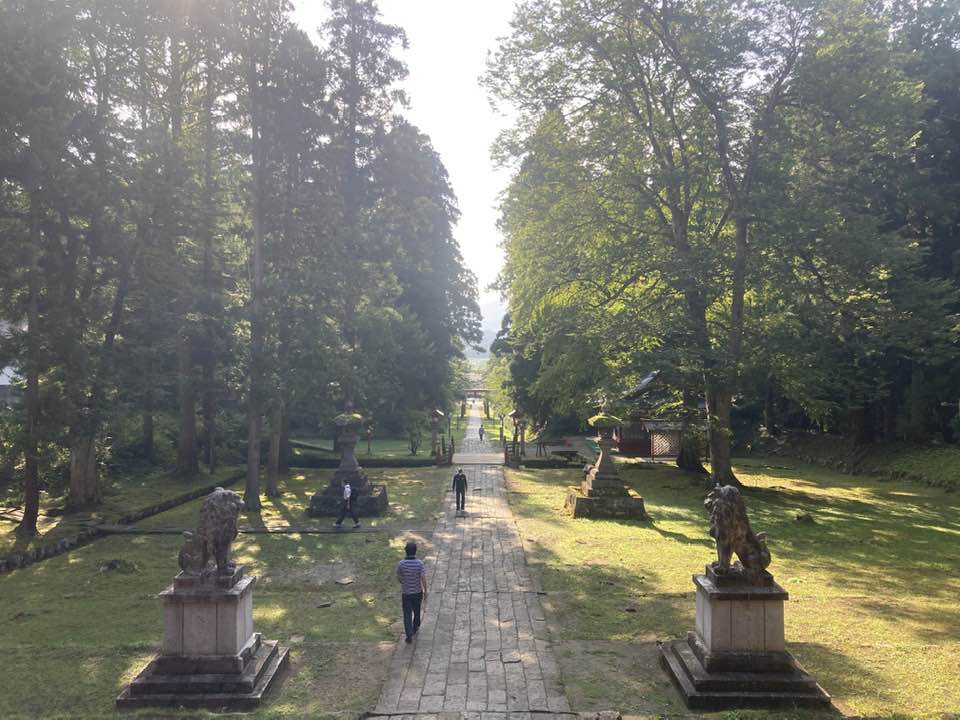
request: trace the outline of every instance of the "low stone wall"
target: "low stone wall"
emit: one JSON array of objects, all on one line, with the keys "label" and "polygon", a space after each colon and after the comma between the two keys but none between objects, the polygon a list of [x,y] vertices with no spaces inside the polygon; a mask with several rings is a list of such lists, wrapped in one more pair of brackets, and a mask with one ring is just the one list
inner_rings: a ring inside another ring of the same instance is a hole
[{"label": "low stone wall", "polygon": [[[74,534],[61,538],[54,542],[5,556],[0,558],[0,573],[12,571],[69,551],[109,534],[97,526],[91,526]],[[199,488],[122,516],[117,520],[117,524],[129,525],[209,494],[217,487],[229,487],[246,476],[242,471],[219,483]]]}]

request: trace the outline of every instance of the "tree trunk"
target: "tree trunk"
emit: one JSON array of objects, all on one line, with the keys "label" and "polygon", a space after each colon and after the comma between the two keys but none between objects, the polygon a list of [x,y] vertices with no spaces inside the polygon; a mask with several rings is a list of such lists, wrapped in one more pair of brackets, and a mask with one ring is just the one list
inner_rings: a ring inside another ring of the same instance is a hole
[{"label": "tree trunk", "polygon": [[193,367],[191,338],[184,332],[178,340],[177,353],[178,377],[177,390],[179,413],[179,428],[177,450],[177,473],[182,476],[189,477],[197,474],[199,470],[198,463],[196,424],[196,412],[192,377]]},{"label": "tree trunk", "polygon": [[88,508],[99,502],[99,488],[97,468],[96,440],[94,436],[84,435],[78,435],[72,439],[70,449],[70,474],[69,507],[73,509]]},{"label": "tree trunk", "polygon": [[850,438],[855,446],[860,446],[869,444],[871,437],[867,420],[867,409],[863,406],[855,406],[848,409],[848,430]]},{"label": "tree trunk", "polygon": [[716,381],[707,381],[707,400],[709,420],[709,438],[711,469],[711,478],[714,484],[743,487],[732,471],[731,450],[732,431],[731,424],[731,416],[732,396],[729,387]]},{"label": "tree trunk", "polygon": [[16,531],[18,535],[26,537],[35,535],[37,531],[37,522],[39,511],[39,483],[38,432],[40,419],[39,386],[39,331],[38,289],[36,254],[40,244],[39,217],[39,207],[35,191],[31,193],[30,204],[31,225],[30,230],[30,261],[28,281],[28,303],[27,312],[28,354],[25,403],[26,417],[24,497],[24,514]]},{"label": "tree trunk", "polygon": [[214,473],[216,469],[216,419],[215,358],[213,348],[208,346],[203,365],[203,389],[202,402],[204,462],[207,466],[210,474]]},{"label": "tree trunk", "polygon": [[[203,107],[203,186],[202,215],[203,254],[202,277],[204,297],[211,309],[215,306],[213,299],[213,258],[215,203],[215,184],[214,180],[217,151],[215,129],[214,107],[218,93],[217,69],[220,60],[216,44],[208,37],[205,44],[205,62],[206,68]],[[202,400],[204,461],[211,475],[216,471],[216,382],[217,348],[214,322],[209,319],[205,323],[204,353],[202,363],[203,381]]]},{"label": "tree trunk", "polygon": [[283,405],[281,416],[279,457],[278,464],[278,469],[281,474],[285,475],[289,474],[290,449],[289,436],[289,417],[286,404]]},{"label": "tree trunk", "polygon": [[892,442],[896,440],[897,436],[897,400],[895,388],[891,388],[890,393],[883,403],[883,414],[882,431],[883,439],[887,442]]},{"label": "tree trunk", "polygon": [[764,409],[763,413],[764,419],[764,426],[769,435],[773,435],[777,434],[775,411],[774,385],[773,379],[768,376],[764,401]]},{"label": "tree trunk", "polygon": [[268,497],[276,497],[280,495],[278,484],[281,437],[279,423],[271,422],[271,429],[265,493]]},{"label": "tree trunk", "polygon": [[248,452],[245,501],[248,510],[259,510],[261,506],[259,495],[259,446],[263,385],[265,374],[264,339],[263,315],[262,311],[264,272],[263,245],[264,241],[264,211],[266,187],[265,151],[261,132],[260,79],[258,72],[258,54],[254,47],[254,40],[251,36],[248,61],[248,73],[247,82],[250,106],[251,134],[251,154],[253,162],[252,215],[253,233],[251,255],[250,351],[251,355],[248,406]]},{"label": "tree trunk", "polygon": [[[251,414],[248,418],[248,435],[246,480],[244,497],[245,509],[255,511],[260,510],[261,506],[259,494],[260,490],[259,483],[260,461],[260,423],[259,418]],[[250,413],[254,412],[251,407]]]},{"label": "tree trunk", "polygon": [[926,419],[927,403],[925,393],[925,377],[923,367],[914,360],[912,367],[910,384],[908,392],[909,404],[908,408],[909,414],[908,437],[912,442],[924,442],[928,439],[927,434]]},{"label": "tree trunk", "polygon": [[683,409],[681,435],[681,447],[676,462],[677,467],[686,471],[702,474],[708,474],[703,465],[701,459],[700,431],[696,426],[696,420],[698,416],[696,398],[693,392],[684,389],[683,394]]}]

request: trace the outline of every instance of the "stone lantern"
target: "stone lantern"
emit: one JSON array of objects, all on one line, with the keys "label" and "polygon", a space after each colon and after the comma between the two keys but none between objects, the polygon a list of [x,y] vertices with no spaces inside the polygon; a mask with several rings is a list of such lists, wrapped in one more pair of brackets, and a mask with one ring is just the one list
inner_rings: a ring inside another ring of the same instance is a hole
[{"label": "stone lantern", "polygon": [[522,425],[524,421],[524,414],[519,408],[515,408],[506,416],[512,419],[514,429],[513,433],[512,448],[512,455],[516,458],[518,458],[520,453],[518,453],[519,448],[518,443],[520,436]]},{"label": "stone lantern", "polygon": [[344,482],[350,482],[355,506],[360,516],[381,515],[387,509],[388,503],[386,489],[384,485],[371,486],[365,472],[356,458],[355,449],[360,437],[360,430],[364,420],[363,416],[353,410],[352,404],[348,403],[345,411],[334,418],[341,458],[340,462],[329,485],[323,491],[312,495],[308,514],[312,516],[338,515],[342,502]]},{"label": "stone lantern", "polygon": [[594,465],[588,468],[579,489],[570,489],[564,506],[576,517],[617,517],[643,519],[647,517],[642,497],[632,494],[620,478],[612,458],[611,453],[614,443],[613,434],[615,429],[621,425],[620,419],[603,411],[588,420],[589,425],[597,429],[598,435],[596,441],[600,449],[600,453]]},{"label": "stone lantern", "polygon": [[438,408],[434,408],[431,412],[432,452],[432,455],[436,458],[439,453],[438,424],[446,415]]}]

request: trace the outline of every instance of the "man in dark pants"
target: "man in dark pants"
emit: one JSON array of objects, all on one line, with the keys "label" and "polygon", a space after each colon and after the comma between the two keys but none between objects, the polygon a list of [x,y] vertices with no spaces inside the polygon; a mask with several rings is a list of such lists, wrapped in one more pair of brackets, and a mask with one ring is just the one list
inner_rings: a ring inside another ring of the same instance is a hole
[{"label": "man in dark pants", "polygon": [[455,491],[456,509],[459,512],[464,510],[465,499],[465,495],[467,487],[467,479],[461,467],[454,476],[453,479],[453,490]]},{"label": "man in dark pants", "polygon": [[413,636],[420,628],[422,603],[426,600],[427,588],[424,563],[416,558],[417,546],[415,542],[407,542],[405,549],[406,557],[397,564],[397,576],[401,585],[402,599],[402,608],[406,642],[411,644]]},{"label": "man in dark pants", "polygon": [[348,512],[349,512],[354,522],[353,528],[356,529],[360,527],[360,523],[355,506],[355,496],[349,482],[344,481],[343,486],[343,500],[339,516],[334,525],[335,528],[340,528],[343,521]]}]

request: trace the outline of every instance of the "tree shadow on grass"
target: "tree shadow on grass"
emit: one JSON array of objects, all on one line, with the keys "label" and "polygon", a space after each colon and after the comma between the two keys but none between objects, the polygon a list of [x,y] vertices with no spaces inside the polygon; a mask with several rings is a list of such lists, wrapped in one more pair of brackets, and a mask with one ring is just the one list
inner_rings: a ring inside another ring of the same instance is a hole
[{"label": "tree shadow on grass", "polygon": [[897,698],[885,689],[888,685],[888,680],[875,671],[870,669],[854,655],[852,651],[842,652],[821,643],[803,643],[797,642],[787,644],[787,649],[833,698],[834,708],[846,716],[848,699],[858,696],[869,696],[886,705],[897,705]]}]

